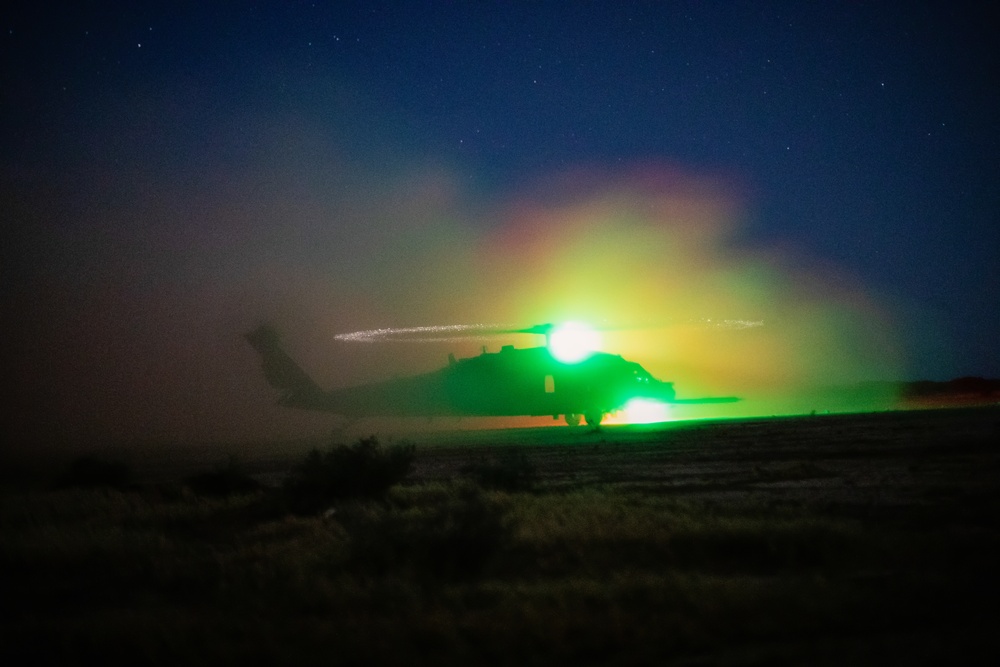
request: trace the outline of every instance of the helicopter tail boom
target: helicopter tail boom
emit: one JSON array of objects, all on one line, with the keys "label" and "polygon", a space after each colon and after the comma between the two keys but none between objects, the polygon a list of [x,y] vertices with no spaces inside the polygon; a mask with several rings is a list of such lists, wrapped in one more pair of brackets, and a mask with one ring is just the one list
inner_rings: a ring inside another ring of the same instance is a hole
[{"label": "helicopter tail boom", "polygon": [[244,336],[262,358],[262,365],[266,380],[271,386],[284,391],[278,403],[285,406],[312,409],[317,409],[322,403],[324,393],[316,384],[284,351],[279,345],[280,337],[270,325],[264,324]]}]

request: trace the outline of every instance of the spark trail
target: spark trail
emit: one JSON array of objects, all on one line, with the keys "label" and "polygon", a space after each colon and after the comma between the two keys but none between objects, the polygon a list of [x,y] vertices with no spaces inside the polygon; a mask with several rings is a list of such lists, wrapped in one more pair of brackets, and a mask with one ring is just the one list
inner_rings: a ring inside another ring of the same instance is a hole
[{"label": "spark trail", "polygon": [[[433,342],[471,340],[479,340],[503,335],[544,333],[545,328],[552,328],[550,324],[533,327],[517,327],[509,325],[479,323],[481,324],[462,324],[409,327],[392,327],[363,330],[348,333],[336,334],[335,339],[340,341],[369,343],[384,342]],[[763,326],[763,320],[701,318],[690,323],[706,328],[739,330]],[[661,327],[611,327],[611,329],[653,329]],[[609,328],[600,326],[594,328],[599,331]]]},{"label": "spark trail", "polygon": [[432,342],[479,339],[502,334],[515,332],[512,327],[494,324],[457,324],[451,325],[368,329],[336,335],[334,339],[343,341],[369,343],[382,342]]}]

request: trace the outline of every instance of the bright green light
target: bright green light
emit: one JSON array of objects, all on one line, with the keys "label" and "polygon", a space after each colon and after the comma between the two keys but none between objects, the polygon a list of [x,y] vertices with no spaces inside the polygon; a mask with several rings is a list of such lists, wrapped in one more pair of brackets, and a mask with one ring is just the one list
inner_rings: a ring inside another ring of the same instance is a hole
[{"label": "bright green light", "polygon": [[550,352],[555,359],[564,363],[576,363],[582,361],[592,355],[600,345],[600,337],[598,333],[589,327],[580,323],[570,322],[561,325],[554,329],[549,336],[548,344]]},{"label": "bright green light", "polygon": [[627,402],[622,411],[622,422],[632,424],[643,424],[663,422],[670,420],[671,416],[669,406],[666,404],[656,400],[641,398],[633,398]]}]

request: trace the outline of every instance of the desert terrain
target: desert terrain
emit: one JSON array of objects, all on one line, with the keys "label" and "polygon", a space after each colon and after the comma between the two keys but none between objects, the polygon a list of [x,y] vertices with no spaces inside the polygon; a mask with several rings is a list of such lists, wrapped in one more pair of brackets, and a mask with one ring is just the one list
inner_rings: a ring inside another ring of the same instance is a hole
[{"label": "desert terrain", "polygon": [[[994,651],[1000,546],[1000,408],[986,407],[620,426],[435,432],[377,444],[384,449],[406,447],[412,460],[408,473],[379,498],[347,498],[299,512],[282,499],[282,481],[299,469],[310,444],[148,452],[124,480],[69,485],[52,470],[52,484],[19,482],[8,475],[0,500],[5,617],[1,653],[20,664],[45,660],[160,663],[451,664],[924,664],[981,659]],[[197,471],[250,482],[248,486],[205,486]]]}]

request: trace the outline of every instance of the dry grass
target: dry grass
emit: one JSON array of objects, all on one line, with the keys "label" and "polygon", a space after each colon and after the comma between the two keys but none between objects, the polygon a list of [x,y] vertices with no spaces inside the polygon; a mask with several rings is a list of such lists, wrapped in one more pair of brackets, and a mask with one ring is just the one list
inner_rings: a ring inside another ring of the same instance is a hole
[{"label": "dry grass", "polygon": [[[924,662],[965,657],[986,645],[997,615],[978,611],[996,596],[1000,532],[995,528],[997,455],[989,430],[997,422],[990,412],[982,438],[966,437],[958,444],[912,438],[904,447],[877,422],[870,433],[883,438],[864,457],[854,439],[826,439],[822,457],[805,443],[803,461],[787,456],[772,463],[762,451],[691,449],[688,472],[673,462],[684,486],[649,474],[571,477],[588,466],[587,452],[603,461],[629,456],[629,449],[606,444],[579,451],[521,448],[515,458],[475,451],[416,449],[416,464],[448,456],[458,474],[419,477],[391,488],[383,500],[340,499],[331,513],[296,516],[285,511],[278,488],[224,497],[201,496],[182,484],[48,490],[6,487],[0,495],[0,567],[5,617],[0,656],[6,664],[101,661],[152,664],[317,663],[498,664],[704,664]],[[483,465],[537,471],[531,485],[492,483],[518,477]],[[863,484],[868,478],[883,484],[878,503]],[[779,438],[784,452],[794,432]],[[652,449],[640,453],[648,459],[663,455]]]}]

